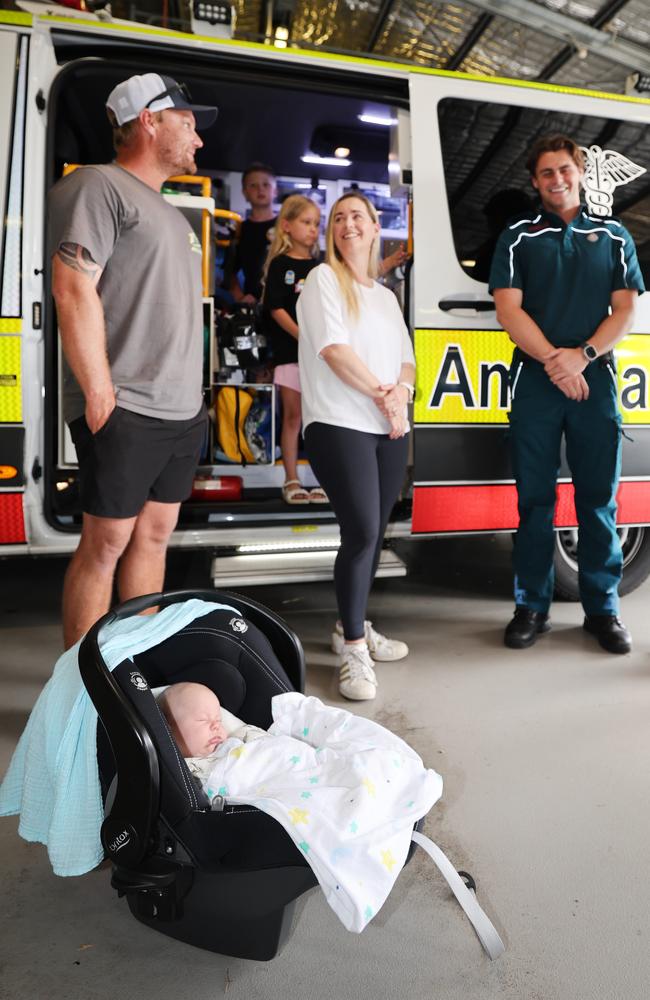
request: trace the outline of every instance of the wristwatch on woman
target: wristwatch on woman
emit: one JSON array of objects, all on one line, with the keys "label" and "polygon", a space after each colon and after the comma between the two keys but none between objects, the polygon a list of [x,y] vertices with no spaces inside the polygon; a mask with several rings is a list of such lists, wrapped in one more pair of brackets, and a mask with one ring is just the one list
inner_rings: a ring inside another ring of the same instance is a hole
[{"label": "wristwatch on woman", "polygon": [[405,381],[401,381],[397,384],[407,389],[409,394],[408,402],[411,403],[413,402],[415,395],[415,386]]}]

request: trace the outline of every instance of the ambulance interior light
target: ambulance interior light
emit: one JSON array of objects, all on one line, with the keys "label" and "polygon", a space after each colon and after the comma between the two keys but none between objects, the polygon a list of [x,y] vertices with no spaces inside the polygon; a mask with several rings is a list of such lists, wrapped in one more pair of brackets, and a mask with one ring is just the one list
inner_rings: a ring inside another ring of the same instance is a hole
[{"label": "ambulance interior light", "polygon": [[351,165],[351,160],[344,158],[339,158],[335,156],[330,157],[326,156],[319,156],[313,153],[307,153],[300,158],[304,163],[312,164],[347,167]]},{"label": "ambulance interior light", "polygon": [[364,113],[357,116],[359,121],[365,124],[387,127],[397,124],[397,118],[391,117],[385,115],[370,113]]}]

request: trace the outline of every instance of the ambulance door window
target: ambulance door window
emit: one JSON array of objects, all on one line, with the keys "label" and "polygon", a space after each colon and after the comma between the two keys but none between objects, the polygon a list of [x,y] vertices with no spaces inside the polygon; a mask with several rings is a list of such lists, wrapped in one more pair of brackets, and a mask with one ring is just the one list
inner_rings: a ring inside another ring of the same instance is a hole
[{"label": "ambulance door window", "polygon": [[650,288],[650,128],[638,122],[454,98],[445,98],[437,104],[446,191],[456,254],[463,271],[478,282],[487,283],[496,239],[507,222],[527,217],[537,204],[526,166],[528,151],[537,137],[556,132],[567,134],[588,151],[597,168],[591,172],[600,179],[587,187],[585,194],[590,213],[602,219],[613,215],[621,219],[634,238],[646,285]]},{"label": "ambulance door window", "polygon": [[8,318],[21,316],[20,290],[22,235],[23,148],[24,144],[26,71],[27,67],[27,36],[20,37],[10,32],[0,32],[0,152],[0,204],[3,222],[0,244],[0,316]]}]

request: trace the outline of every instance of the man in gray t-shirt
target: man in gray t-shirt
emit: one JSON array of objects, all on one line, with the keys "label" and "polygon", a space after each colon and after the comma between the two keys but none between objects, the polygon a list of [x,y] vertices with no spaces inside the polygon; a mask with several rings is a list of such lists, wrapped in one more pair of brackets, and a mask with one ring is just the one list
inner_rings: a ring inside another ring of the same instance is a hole
[{"label": "man in gray t-shirt", "polygon": [[196,173],[195,151],[203,145],[195,129],[208,127],[216,119],[217,108],[191,104],[186,88],[168,77],[150,73],[128,79],[113,89],[106,103],[117,155],[113,164],[78,168],[56,184],[49,196],[49,229],[53,290],[64,355],[64,414],[78,453],[83,517],[81,540],[66,575],[63,604],[64,640],[67,649],[109,608],[117,562],[120,600],[162,590],[166,547],[178,517],[180,502],[188,496],[205,437],[206,415],[202,400],[202,364],[201,247],[185,217],[163,199],[159,191],[167,177]]}]

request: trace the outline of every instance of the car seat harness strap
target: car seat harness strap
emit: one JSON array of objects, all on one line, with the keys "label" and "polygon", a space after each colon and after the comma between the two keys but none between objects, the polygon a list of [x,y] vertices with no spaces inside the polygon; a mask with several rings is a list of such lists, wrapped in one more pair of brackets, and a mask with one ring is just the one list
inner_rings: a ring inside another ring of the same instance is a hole
[{"label": "car seat harness strap", "polygon": [[505,946],[496,929],[476,899],[443,851],[429,838],[414,830],[412,840],[426,852],[434,862],[447,882],[472,925],[485,951],[492,960],[498,958],[505,950]]}]

